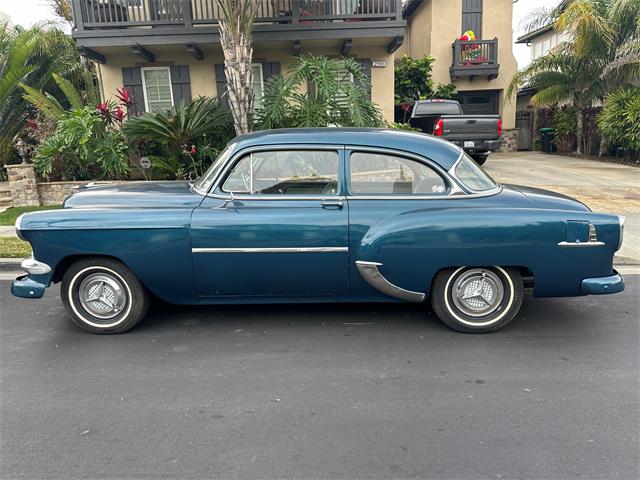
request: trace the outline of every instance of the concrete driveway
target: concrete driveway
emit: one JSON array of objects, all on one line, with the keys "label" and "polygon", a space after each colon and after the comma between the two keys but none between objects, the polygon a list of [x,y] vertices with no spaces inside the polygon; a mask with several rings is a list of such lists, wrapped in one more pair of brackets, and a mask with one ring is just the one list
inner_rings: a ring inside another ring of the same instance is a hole
[{"label": "concrete driveway", "polygon": [[537,152],[516,152],[512,153],[495,153],[490,156],[484,167],[499,183],[510,183],[548,189],[574,197],[588,205],[593,211],[620,214],[626,216],[624,245],[619,254],[617,263],[640,264],[640,168],[598,161],[555,155],[544,154]]}]

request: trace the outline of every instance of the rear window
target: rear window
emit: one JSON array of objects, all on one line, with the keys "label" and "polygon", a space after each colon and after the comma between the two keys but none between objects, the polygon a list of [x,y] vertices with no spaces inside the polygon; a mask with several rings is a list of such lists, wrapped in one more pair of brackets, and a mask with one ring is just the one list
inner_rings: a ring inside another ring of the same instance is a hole
[{"label": "rear window", "polygon": [[464,154],[455,169],[455,173],[458,179],[469,189],[475,191],[485,191],[495,188],[497,185],[493,179],[473,160],[465,153]]},{"label": "rear window", "polygon": [[427,103],[418,103],[415,108],[414,115],[446,114],[460,114],[460,108],[457,103],[447,102],[429,102]]}]

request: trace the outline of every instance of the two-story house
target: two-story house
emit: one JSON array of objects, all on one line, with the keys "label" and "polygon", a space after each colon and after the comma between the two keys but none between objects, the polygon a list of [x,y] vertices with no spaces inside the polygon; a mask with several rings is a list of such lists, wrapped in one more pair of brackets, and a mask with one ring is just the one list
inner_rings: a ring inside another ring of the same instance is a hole
[{"label": "two-story house", "polygon": [[[515,124],[516,98],[504,98],[507,87],[517,69],[517,65],[512,48],[512,0],[407,0],[404,4],[403,16],[407,22],[405,41],[395,55],[408,55],[415,59],[429,54],[435,59],[432,75],[434,84],[451,82],[456,85],[464,113],[471,114],[501,114],[503,121],[503,150],[514,150],[517,146],[517,132]],[[462,34],[470,30],[474,32],[476,39],[472,41],[459,41]]]},{"label": "two-story house", "polygon": [[[100,82],[104,97],[109,98],[123,85],[133,92],[135,101],[134,112],[158,111],[176,104],[181,100],[205,96],[221,96],[225,89],[224,60],[220,43],[218,25],[219,11],[215,0],[72,0],[75,27],[72,34],[82,54],[98,63]],[[394,85],[394,53],[402,44],[406,23],[402,17],[402,0],[257,0],[258,13],[254,29],[254,91],[259,105],[264,83],[271,75],[288,71],[297,54],[304,52],[329,56],[349,56],[358,60],[371,80],[371,98],[380,106],[386,120],[393,121]]]}]

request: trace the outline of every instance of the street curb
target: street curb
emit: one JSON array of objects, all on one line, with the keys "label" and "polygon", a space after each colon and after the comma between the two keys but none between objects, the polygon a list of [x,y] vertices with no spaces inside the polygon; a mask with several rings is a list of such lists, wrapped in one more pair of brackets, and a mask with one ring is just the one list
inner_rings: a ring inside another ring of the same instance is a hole
[{"label": "street curb", "polygon": [[10,272],[21,271],[21,263],[23,260],[23,258],[0,258],[0,272]]}]

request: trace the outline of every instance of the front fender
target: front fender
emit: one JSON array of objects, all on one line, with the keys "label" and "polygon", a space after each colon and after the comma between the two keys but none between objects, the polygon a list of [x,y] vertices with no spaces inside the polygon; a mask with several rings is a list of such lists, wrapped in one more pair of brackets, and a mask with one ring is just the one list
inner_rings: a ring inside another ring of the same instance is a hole
[{"label": "front fender", "polygon": [[53,271],[46,276],[39,276],[38,280],[46,285],[50,284],[58,268],[65,259],[74,256],[108,256],[118,259],[128,266],[151,292],[160,298],[173,303],[197,303],[190,248],[190,220],[192,209],[66,209],[26,214],[21,221],[21,234],[32,246],[35,258],[51,266]]}]

